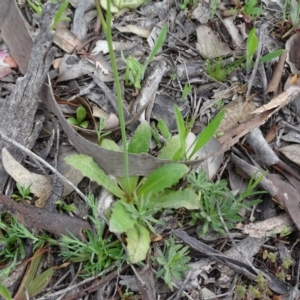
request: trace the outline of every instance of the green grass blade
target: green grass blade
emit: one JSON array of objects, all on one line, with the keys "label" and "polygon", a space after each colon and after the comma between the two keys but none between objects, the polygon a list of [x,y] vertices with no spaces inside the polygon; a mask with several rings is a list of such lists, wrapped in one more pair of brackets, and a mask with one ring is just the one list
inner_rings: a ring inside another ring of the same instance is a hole
[{"label": "green grass blade", "polygon": [[252,64],[253,57],[255,52],[256,52],[258,45],[258,39],[256,35],[256,28],[253,28],[249,33],[247,41],[246,66],[247,70],[249,70]]},{"label": "green grass blade", "polygon": [[157,38],[153,48],[144,66],[144,69],[145,71],[147,67],[154,57],[159,50],[162,46],[166,38],[167,33],[168,29],[168,23],[166,23],[163,27],[160,33]]},{"label": "green grass blade", "polygon": [[181,150],[180,159],[182,159],[186,152],[185,150],[186,146],[186,133],[184,121],[179,109],[177,105],[174,106],[174,111],[176,120],[177,128],[180,139],[180,144]]},{"label": "green grass blade", "polygon": [[283,54],[285,50],[283,49],[278,49],[280,50],[272,51],[272,52],[267,54],[260,58],[259,62],[262,63],[270,61],[275,58]]},{"label": "green grass blade", "polygon": [[69,0],[65,0],[61,5],[58,10],[56,14],[55,15],[53,22],[52,29],[55,29],[56,25],[61,21],[62,21],[62,17],[69,4]]},{"label": "green grass blade", "polygon": [[[223,110],[212,120],[197,138],[194,143],[194,146],[193,150],[190,155],[189,158],[193,156],[196,152],[200,150],[204,145],[208,143],[211,138],[212,138],[219,126],[224,116],[225,111]],[[191,146],[192,148],[193,146],[193,145]]]}]

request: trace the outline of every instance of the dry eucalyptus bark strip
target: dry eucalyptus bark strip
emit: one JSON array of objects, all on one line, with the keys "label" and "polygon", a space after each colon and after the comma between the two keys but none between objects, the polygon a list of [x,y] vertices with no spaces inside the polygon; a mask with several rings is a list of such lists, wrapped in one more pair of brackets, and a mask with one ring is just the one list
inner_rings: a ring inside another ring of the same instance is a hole
[{"label": "dry eucalyptus bark strip", "polygon": [[33,40],[29,32],[22,16],[17,6],[16,1],[8,0],[1,0],[0,7],[0,28],[2,37],[9,49],[10,53],[16,62],[22,74],[26,73],[31,50],[33,44]]},{"label": "dry eucalyptus bark strip", "polygon": [[[50,2],[44,5],[43,13],[41,19],[39,33],[36,38],[32,48],[27,72],[25,76],[16,81],[15,89],[2,105],[0,109],[0,127],[3,133],[10,138],[18,142],[25,147],[31,148],[35,142],[42,128],[42,120],[35,120],[35,116],[39,100],[38,93],[46,78],[47,73],[53,60],[55,53],[55,49],[50,47],[52,42],[53,34],[51,30],[52,20],[58,6],[57,4]],[[0,154],[3,147],[6,147],[15,159],[20,162],[25,156],[23,152],[1,139],[0,142]],[[0,163],[0,191],[4,189],[8,175],[4,169],[1,158]],[[8,20],[12,25],[15,20]]]},{"label": "dry eucalyptus bark strip", "polygon": [[84,240],[82,232],[83,228],[84,229],[92,230],[88,222],[76,217],[71,217],[67,215],[52,212],[42,209],[36,207],[28,204],[24,202],[19,203],[0,193],[0,212],[6,212],[10,214],[16,218],[18,222],[22,224],[30,230],[36,233],[42,230],[45,230],[51,233],[58,235],[67,235],[71,233],[76,236],[82,240]]}]

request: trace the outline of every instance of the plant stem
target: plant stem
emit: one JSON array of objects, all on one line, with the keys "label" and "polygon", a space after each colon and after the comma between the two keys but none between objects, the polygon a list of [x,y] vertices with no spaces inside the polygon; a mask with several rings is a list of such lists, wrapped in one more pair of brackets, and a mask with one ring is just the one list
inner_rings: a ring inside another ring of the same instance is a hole
[{"label": "plant stem", "polygon": [[95,5],[96,7],[97,13],[100,18],[101,24],[105,33],[106,33],[107,27],[106,22],[102,13],[101,6],[100,8],[99,0],[94,0]]},{"label": "plant stem", "polygon": [[103,28],[105,32],[108,45],[111,62],[111,66],[112,66],[115,85],[116,92],[117,96],[118,112],[120,124],[122,139],[124,158],[124,163],[125,185],[125,189],[128,194],[130,186],[129,179],[129,168],[128,151],[126,137],[125,123],[123,110],[122,99],[121,86],[120,84],[118,70],[114,52],[111,31],[111,22],[112,18],[111,11],[110,0],[106,0],[107,2],[107,9],[106,22],[105,20],[100,7],[98,0],[95,0],[95,3],[99,17],[100,17]]}]

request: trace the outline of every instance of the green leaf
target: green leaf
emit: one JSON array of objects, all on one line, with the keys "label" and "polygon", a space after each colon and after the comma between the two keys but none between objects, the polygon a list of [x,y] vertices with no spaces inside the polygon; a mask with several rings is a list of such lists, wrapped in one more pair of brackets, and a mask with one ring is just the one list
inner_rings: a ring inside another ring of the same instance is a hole
[{"label": "green leaf", "polygon": [[224,116],[225,112],[223,109],[214,119],[213,119],[201,133],[196,139],[194,143],[191,147],[193,147],[193,150],[189,157],[190,158],[191,157],[205,145],[209,142],[209,140],[213,137],[221,122]]},{"label": "green leaf", "polygon": [[157,157],[161,159],[167,159],[174,160],[174,157],[176,153],[180,150],[180,139],[179,135],[174,135],[167,141],[165,145],[161,150]]},{"label": "green leaf", "polygon": [[275,58],[283,54],[285,50],[283,49],[278,49],[280,50],[273,51],[267,54],[260,58],[259,62],[262,63],[270,61]]},{"label": "green leaf", "polygon": [[[139,176],[131,176],[128,181],[129,185],[127,188],[129,189],[126,191],[128,195],[132,195],[136,188],[138,184],[139,178]],[[125,177],[118,177],[117,180],[122,189],[125,190],[126,184],[127,182]]]},{"label": "green leaf", "polygon": [[151,137],[151,128],[147,122],[143,121],[137,128],[135,131],[133,136],[128,146],[128,152],[136,154],[147,153],[149,149],[150,145]]},{"label": "green leaf", "polygon": [[174,106],[174,111],[176,120],[177,128],[180,139],[180,146],[181,152],[180,159],[184,158],[181,156],[185,155],[186,151],[185,152],[186,145],[186,141],[185,143],[186,137],[186,133],[184,121],[179,109],[177,105]]},{"label": "green leaf", "polygon": [[162,166],[158,168],[148,176],[146,180],[143,184],[137,191],[137,195],[143,195],[145,196],[150,194],[150,193],[154,194],[163,191],[167,188],[169,188],[173,185],[177,183],[189,170],[189,168],[183,164],[170,163],[172,164],[167,164]]},{"label": "green leaf", "polygon": [[152,50],[144,66],[144,70],[146,70],[147,67],[154,57],[158,51],[159,51],[163,44],[166,38],[167,33],[168,29],[168,23],[166,23],[163,27],[160,33],[157,38]]},{"label": "green leaf", "polygon": [[113,204],[112,209],[112,214],[109,221],[109,228],[111,232],[118,233],[122,233],[128,231],[131,227],[132,229],[137,220],[133,220],[131,214],[127,211],[125,206],[123,204],[123,200],[119,200]]},{"label": "green leaf", "polygon": [[37,276],[29,283],[28,284],[28,292],[30,297],[34,297],[35,296],[44,290],[44,289],[49,283],[52,278],[54,271],[54,267],[51,267],[45,271]]},{"label": "green leaf", "polygon": [[101,144],[101,147],[105,149],[110,150],[117,152],[121,152],[121,148],[112,140],[108,139],[104,139]]},{"label": "green leaf", "polygon": [[119,198],[123,198],[123,192],[111,178],[107,175],[104,172],[97,164],[98,163],[94,162],[93,158],[86,155],[81,154],[79,155],[72,155],[65,158],[66,163],[72,166],[76,169],[80,171],[83,175],[89,178],[90,180],[95,181],[100,185],[102,185],[105,189],[109,191],[114,195]]},{"label": "green leaf", "polygon": [[252,64],[253,57],[255,52],[256,52],[258,45],[258,39],[256,35],[256,28],[253,28],[249,33],[247,41],[246,62],[246,66],[247,70],[249,70]]},{"label": "green leaf", "polygon": [[79,124],[78,120],[72,117],[70,118],[69,119],[68,117],[67,122],[73,125],[79,125]]},{"label": "green leaf", "polygon": [[59,8],[56,13],[53,21],[52,29],[55,29],[56,25],[61,21],[63,21],[62,16],[63,18],[63,15],[69,4],[69,0],[64,0]]},{"label": "green leaf", "polygon": [[183,207],[189,210],[193,210],[201,208],[200,207],[200,203],[199,196],[194,192],[192,188],[187,188],[183,190],[173,191],[169,191],[165,193],[161,196],[159,197],[159,201],[155,203],[155,207],[160,208],[170,208],[177,209],[181,207]]},{"label": "green leaf", "polygon": [[9,291],[4,285],[0,284],[0,296],[1,296],[6,300],[12,300],[11,296]]},{"label": "green leaf", "polygon": [[127,237],[127,247],[129,258],[131,263],[137,263],[145,259],[149,250],[151,241],[149,231],[143,226],[136,224],[135,225],[135,226],[127,231],[126,233]]},{"label": "green leaf", "polygon": [[171,138],[171,134],[164,120],[160,119],[159,119],[157,124],[157,128],[158,128],[160,132],[166,140],[169,140]]},{"label": "green leaf", "polygon": [[86,109],[82,106],[81,106],[77,108],[76,115],[77,120],[80,125],[85,119],[86,117]]},{"label": "green leaf", "polygon": [[82,121],[84,122],[80,123],[80,127],[85,128],[85,130],[88,126],[88,121]]}]

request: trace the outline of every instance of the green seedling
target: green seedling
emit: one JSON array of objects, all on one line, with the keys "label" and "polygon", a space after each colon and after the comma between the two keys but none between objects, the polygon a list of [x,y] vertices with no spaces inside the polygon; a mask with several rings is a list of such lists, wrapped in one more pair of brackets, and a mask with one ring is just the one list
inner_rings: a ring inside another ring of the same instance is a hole
[{"label": "green seedling", "polygon": [[262,11],[262,6],[260,5],[259,7],[257,0],[246,0],[245,3],[245,7],[244,5],[243,11],[245,15],[250,17],[252,20],[257,18],[261,15]]},{"label": "green seedling", "polygon": [[135,293],[131,292],[127,287],[126,290],[121,296],[121,300],[127,300],[134,299],[134,294]]},{"label": "green seedling", "polygon": [[99,118],[99,126],[96,126],[95,128],[98,139],[98,143],[99,147],[102,143],[102,142],[106,136],[110,135],[112,133],[109,131],[104,131],[106,124],[106,120],[105,120],[101,118]]},{"label": "green seedling", "polygon": [[206,73],[212,78],[220,82],[224,82],[229,74],[240,66],[241,66],[244,61],[244,58],[238,60],[226,66],[225,67],[222,61],[222,57],[221,57],[215,60],[206,60],[206,64],[205,69]]},{"label": "green seedling", "polygon": [[214,104],[217,110],[220,110],[222,107],[223,109],[223,107],[225,104],[223,99],[219,99],[216,103],[215,101],[215,104]]},{"label": "green seedling", "polygon": [[292,266],[293,262],[290,256],[287,257],[283,259],[285,260],[282,261],[282,265],[283,269],[287,270],[288,269]]},{"label": "green seedling", "polygon": [[27,1],[29,5],[33,10],[34,12],[40,16],[42,15],[43,5],[43,3],[39,0],[32,0],[34,1],[27,0]]},{"label": "green seedling", "polygon": [[182,97],[182,100],[186,100],[188,95],[189,95],[191,91],[193,88],[193,86],[188,84],[185,84],[183,90],[182,95],[181,99]]},{"label": "green seedling", "polygon": [[[285,0],[283,4],[282,13],[283,14],[282,19],[284,21],[287,19],[290,19],[291,24],[292,22],[293,28],[295,28],[300,25],[299,24],[300,9],[300,5],[299,1],[296,1],[294,2],[290,0]],[[289,18],[288,17],[288,12],[289,14]],[[295,4],[297,5],[295,8]]]},{"label": "green seedling", "polygon": [[84,120],[86,119],[86,110],[83,106],[79,106],[76,111],[76,118],[71,117],[66,120],[71,124],[78,126],[79,126],[86,129],[88,126],[88,121]]},{"label": "green seedling", "polygon": [[157,38],[153,48],[151,51],[149,56],[143,66],[142,64],[141,64],[132,56],[126,59],[124,57],[122,52],[122,57],[126,65],[126,70],[124,76],[125,83],[130,86],[134,86],[137,89],[141,89],[141,81],[143,80],[145,72],[148,66],[162,46],[165,40],[167,33],[168,28],[168,24],[166,23],[163,27],[160,33]]},{"label": "green seedling", "polygon": [[69,17],[65,17],[63,16],[69,5],[69,0],[63,0],[61,5],[55,15],[54,18],[52,26],[52,29],[55,29],[58,23],[61,22],[66,21],[70,21],[70,19]]},{"label": "green seedling", "polygon": [[253,57],[257,49],[258,45],[258,39],[256,35],[256,28],[253,28],[249,33],[247,41],[246,52],[246,68],[248,72],[252,66],[253,61]]},{"label": "green seedling", "polygon": [[207,126],[191,145],[187,147],[187,137],[190,132],[194,122],[194,120],[192,120],[186,125],[183,118],[178,107],[174,105],[174,109],[176,120],[178,135],[173,136],[168,140],[166,144],[161,150],[158,157],[164,159],[170,159],[176,161],[194,159],[195,154],[204,146],[205,146],[214,135],[221,122],[224,115],[224,111],[218,114]]},{"label": "green seedling", "polygon": [[234,0],[235,8],[224,11],[223,14],[225,16],[231,16],[233,15],[242,14],[244,20],[248,23],[256,19],[261,15],[262,11],[262,7],[260,4],[260,7],[257,0],[246,0],[244,5],[238,0]]},{"label": "green seedling", "polygon": [[269,252],[266,250],[264,250],[263,254],[263,258],[264,260],[268,259],[273,263],[275,263],[277,259],[278,252]]},{"label": "green seedling", "polygon": [[70,205],[64,204],[66,203],[62,200],[57,200],[55,204],[57,205],[57,209],[60,213],[67,212],[73,212],[77,209],[76,208],[74,204]]},{"label": "green seedling", "polygon": [[[123,9],[134,9],[142,5],[146,0],[111,0],[109,6],[110,4],[110,9],[112,13],[116,13]],[[105,9],[107,9],[108,5],[106,1],[107,0],[100,0],[100,2],[101,6]]]},{"label": "green seedling", "polygon": [[172,136],[164,120],[160,119],[159,118],[157,125],[157,127],[160,132],[166,140],[169,140],[171,137]]},{"label": "green seedling", "polygon": [[237,285],[235,291],[236,298],[239,300],[248,299],[271,299],[271,298],[273,294],[270,289],[269,289],[267,280],[260,274],[258,274],[255,281],[256,282],[255,286],[250,285],[248,286],[241,285]]},{"label": "green seedling", "polygon": [[216,14],[218,8],[219,2],[218,0],[212,0],[210,3],[210,18],[213,19]]},{"label": "green seedling", "polygon": [[200,211],[191,211],[192,224],[198,224],[200,220],[203,224],[200,234],[200,236],[204,236],[210,227],[214,231],[225,234],[222,223],[219,216],[217,205],[219,205],[221,215],[228,229],[234,228],[235,224],[243,220],[239,213],[242,208],[250,209],[254,205],[258,204],[261,200],[255,200],[251,201],[246,204],[243,204],[243,199],[265,193],[261,191],[255,191],[255,189],[264,176],[256,178],[258,179],[251,178],[248,185],[247,190],[239,194],[240,195],[236,198],[227,186],[227,182],[224,180],[215,183],[207,179],[207,175],[201,170],[198,175],[197,173],[193,172],[187,176],[187,180],[199,195],[200,207]]},{"label": "green seedling", "polygon": [[[55,29],[58,23],[64,21],[68,21],[71,19],[67,17],[62,16],[68,7],[69,3],[69,0],[65,0],[61,1],[57,0],[52,0],[52,2],[56,2],[55,3],[60,2],[62,3],[55,15],[53,20],[52,29]],[[27,0],[27,1],[29,5],[33,10],[34,12],[40,16],[42,15],[43,7],[43,3],[40,1],[42,0]]]},{"label": "green seedling", "polygon": [[193,6],[197,4],[197,0],[183,0],[183,2],[184,3],[180,4],[180,8],[181,10],[185,10],[188,6]]},{"label": "green seedling", "polygon": [[[195,209],[199,208],[199,204],[197,196],[189,187],[178,191],[172,190],[172,186],[176,184],[189,171],[188,167],[182,164],[167,164],[157,169],[146,178],[140,178],[136,176],[129,177],[127,186],[125,178],[117,178],[118,184],[110,179],[91,158],[85,155],[74,155],[66,158],[66,162],[82,172],[83,175],[98,183],[119,199],[112,205],[109,221],[109,225],[110,231],[119,234],[126,233],[127,239],[127,249],[130,261],[135,263],[145,259],[150,246],[150,232],[155,232],[152,224],[156,224],[159,222],[152,217],[159,211],[165,208],[175,208],[184,207],[187,209]],[[151,128],[146,122],[142,122],[135,132],[128,146],[128,153],[139,154],[148,152],[150,144],[151,134]],[[109,150],[121,151],[120,147],[112,141],[104,140],[101,146]]]},{"label": "green seedling", "polygon": [[173,292],[173,288],[172,279],[176,279],[179,280],[183,278],[185,274],[189,269],[188,263],[191,259],[188,255],[188,247],[181,244],[176,244],[174,237],[164,241],[165,245],[165,249],[164,253],[159,249],[155,252],[156,255],[151,257],[153,262],[158,265],[158,271],[156,275],[157,278],[162,278]]},{"label": "green seedling", "polygon": [[32,196],[31,198],[30,193],[31,183],[29,186],[25,187],[22,186],[18,183],[16,183],[16,188],[17,186],[18,193],[14,194],[12,194],[12,199],[13,197],[16,201],[27,200],[32,200]]}]

